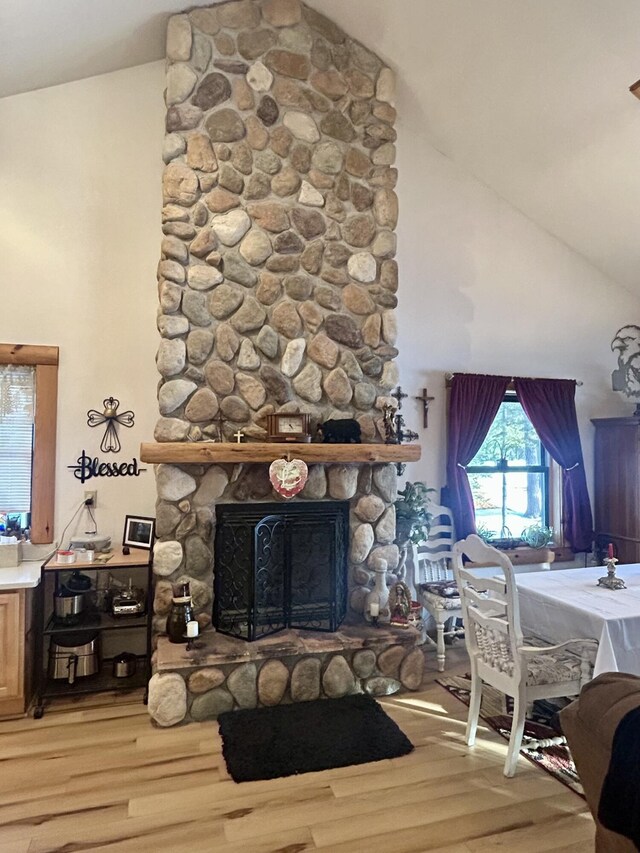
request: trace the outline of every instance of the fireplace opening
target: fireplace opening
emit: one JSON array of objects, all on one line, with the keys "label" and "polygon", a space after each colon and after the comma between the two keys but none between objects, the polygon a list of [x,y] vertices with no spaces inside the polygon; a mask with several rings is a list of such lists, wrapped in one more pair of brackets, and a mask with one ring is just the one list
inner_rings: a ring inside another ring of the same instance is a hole
[{"label": "fireplace opening", "polygon": [[349,519],[349,504],[345,501],[319,501],[290,504],[275,503],[221,504],[216,505],[213,624],[219,632],[249,641],[253,641],[288,628],[335,632],[345,618],[347,602],[347,562]]}]

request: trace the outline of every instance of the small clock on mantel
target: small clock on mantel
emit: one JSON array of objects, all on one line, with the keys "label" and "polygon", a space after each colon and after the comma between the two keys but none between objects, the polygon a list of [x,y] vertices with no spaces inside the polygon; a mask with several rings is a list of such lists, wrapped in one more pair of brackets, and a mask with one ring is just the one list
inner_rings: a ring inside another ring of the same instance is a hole
[{"label": "small clock on mantel", "polygon": [[276,413],[267,415],[267,423],[268,441],[273,442],[285,442],[298,443],[303,442],[307,443],[311,441],[310,426],[310,417],[308,414],[296,413]]}]

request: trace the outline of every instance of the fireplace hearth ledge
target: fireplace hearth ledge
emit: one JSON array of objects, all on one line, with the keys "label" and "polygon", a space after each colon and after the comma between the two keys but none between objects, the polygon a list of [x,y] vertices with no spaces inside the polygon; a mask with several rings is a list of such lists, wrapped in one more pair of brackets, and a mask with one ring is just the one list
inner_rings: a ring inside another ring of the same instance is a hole
[{"label": "fireplace hearth ledge", "polygon": [[[415,628],[373,627],[368,625],[344,623],[336,633],[294,630],[286,631],[249,643],[207,629],[200,637],[196,648],[187,652],[186,645],[172,644],[164,637],[159,638],[154,660],[154,675],[150,681],[149,713],[160,726],[215,718],[224,711],[280,704],[366,692],[376,696],[419,690],[422,681],[424,662],[421,632]],[[184,712],[174,713],[168,706],[177,705]]]},{"label": "fireplace hearth ledge", "polygon": [[414,647],[422,642],[420,631],[410,626],[406,629],[387,626],[375,628],[367,624],[343,624],[338,631],[331,633],[294,629],[280,632],[250,643],[209,629],[202,633],[198,639],[198,648],[188,651],[185,645],[172,643],[165,637],[159,637],[155,669],[160,672],[169,670],[188,669],[204,666],[216,666],[228,663],[243,663],[270,658],[370,648],[378,651],[390,645],[400,645],[404,647]]}]

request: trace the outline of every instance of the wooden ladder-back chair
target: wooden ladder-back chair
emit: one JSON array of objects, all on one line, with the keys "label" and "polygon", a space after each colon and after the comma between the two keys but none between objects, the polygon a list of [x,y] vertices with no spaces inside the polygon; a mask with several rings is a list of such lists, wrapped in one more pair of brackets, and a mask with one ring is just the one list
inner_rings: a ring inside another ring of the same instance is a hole
[{"label": "wooden ladder-back chair", "polygon": [[[509,777],[514,775],[523,736],[526,710],[529,704],[538,699],[577,695],[585,683],[591,679],[597,642],[591,639],[574,639],[555,645],[526,645],[521,631],[517,591],[512,563],[506,554],[486,544],[477,535],[473,534],[453,546],[454,571],[461,599],[467,649],[469,654],[471,673],[471,695],[465,742],[470,746],[474,744],[480,709],[483,681],[514,699],[513,720],[504,774]],[[463,567],[463,554],[475,563],[495,565],[497,573],[492,577],[480,577],[476,570]]]},{"label": "wooden ladder-back chair", "polygon": [[452,555],[452,546],[454,541],[453,522],[451,512],[447,507],[430,504],[428,508],[432,518],[428,541],[423,545],[413,547],[412,559],[413,567],[413,582],[417,600],[433,618],[436,626],[436,643],[437,667],[440,672],[445,670],[445,638],[463,634],[463,629],[456,626],[456,620],[462,616],[461,605],[453,574]]}]

